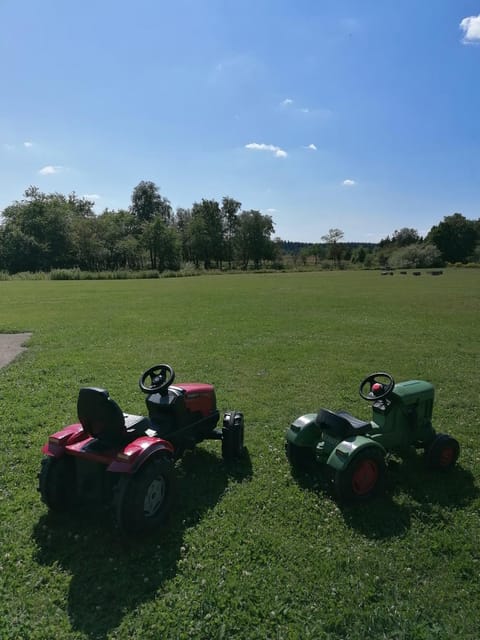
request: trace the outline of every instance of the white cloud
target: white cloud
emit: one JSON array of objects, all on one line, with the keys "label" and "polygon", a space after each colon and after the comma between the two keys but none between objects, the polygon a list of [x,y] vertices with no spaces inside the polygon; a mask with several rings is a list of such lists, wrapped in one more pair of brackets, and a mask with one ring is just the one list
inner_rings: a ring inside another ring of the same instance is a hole
[{"label": "white cloud", "polygon": [[326,108],[316,108],[304,107],[299,110],[299,112],[310,118],[319,118],[324,120],[328,119],[332,117],[333,113],[330,109]]},{"label": "white cloud", "polygon": [[301,117],[317,118],[326,119],[332,117],[332,110],[325,108],[320,108],[305,106],[300,107],[296,105],[293,99],[287,98],[280,103],[281,108],[285,109],[285,111],[292,115],[297,115],[302,114]]},{"label": "white cloud", "polygon": [[306,148],[306,149],[314,151],[318,150],[317,149],[316,145],[312,143],[313,144],[309,144]]},{"label": "white cloud", "polygon": [[93,201],[97,200],[101,198],[101,196],[97,194],[85,194],[81,197],[88,200],[93,200]]},{"label": "white cloud", "polygon": [[[12,151],[18,149],[18,146],[13,144],[3,143],[3,148],[8,151]],[[33,147],[34,143],[30,141],[26,141],[24,142],[23,143],[23,147],[27,149]]]},{"label": "white cloud", "polygon": [[56,166],[48,165],[39,170],[39,174],[44,176],[49,175],[55,174],[62,170],[62,166]]},{"label": "white cloud", "polygon": [[356,185],[357,184],[355,180],[349,179],[345,179],[342,183],[343,186],[351,187]]},{"label": "white cloud", "polygon": [[460,23],[460,27],[464,33],[462,41],[465,44],[480,44],[480,14],[477,16],[472,16],[464,18]]},{"label": "white cloud", "polygon": [[279,147],[274,145],[261,143],[250,143],[245,145],[245,148],[250,150],[267,151],[272,152],[276,157],[281,158],[287,157],[287,152],[283,150]]},{"label": "white cloud", "polygon": [[273,208],[267,208],[266,211],[266,213],[270,214],[272,213],[276,213],[277,211],[277,209]]}]

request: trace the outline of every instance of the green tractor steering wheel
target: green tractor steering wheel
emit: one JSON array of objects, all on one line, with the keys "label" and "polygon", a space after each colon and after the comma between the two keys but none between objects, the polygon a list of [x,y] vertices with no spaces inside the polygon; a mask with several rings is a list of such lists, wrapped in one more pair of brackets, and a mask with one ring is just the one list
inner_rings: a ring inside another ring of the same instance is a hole
[{"label": "green tractor steering wheel", "polygon": [[[395,384],[394,378],[389,373],[383,372],[377,372],[371,374],[362,380],[359,389],[359,393],[362,398],[368,401],[377,401],[386,398],[394,388]],[[369,383],[369,389],[368,393],[365,393],[364,388]],[[383,378],[384,382],[381,381]]]}]

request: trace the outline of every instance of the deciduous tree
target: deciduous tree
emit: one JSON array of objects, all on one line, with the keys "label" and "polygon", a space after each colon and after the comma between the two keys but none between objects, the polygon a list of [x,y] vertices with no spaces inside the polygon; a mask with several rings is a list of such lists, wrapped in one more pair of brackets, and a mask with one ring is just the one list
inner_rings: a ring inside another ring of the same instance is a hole
[{"label": "deciduous tree", "polygon": [[93,218],[92,202],[79,198],[73,193],[66,197],[60,193],[44,194],[37,187],[31,186],[25,191],[23,200],[15,202],[3,211],[2,242],[2,266],[11,272],[26,271],[47,271],[53,268],[75,266],[75,254],[73,229],[75,221]]},{"label": "deciduous tree", "polygon": [[431,242],[437,246],[441,253],[444,260],[448,262],[465,262],[473,255],[476,246],[479,240],[478,233],[478,221],[467,220],[461,213],[455,213],[452,215],[444,217],[443,221],[431,229],[427,237],[427,241]]},{"label": "deciduous tree", "polygon": [[320,238],[329,246],[329,256],[333,261],[334,265],[339,266],[340,262],[342,256],[343,248],[340,243],[344,236],[344,232],[337,228],[331,228],[328,233]]},{"label": "deciduous tree", "polygon": [[131,198],[131,211],[139,221],[144,222],[151,221],[154,217],[159,216],[168,222],[172,215],[172,210],[170,202],[160,194],[159,188],[153,181],[141,181],[133,190]]},{"label": "deciduous tree", "polygon": [[392,242],[398,247],[402,247],[414,244],[420,241],[420,237],[417,230],[413,228],[404,227],[399,230],[395,230],[395,231],[392,237]]},{"label": "deciduous tree", "polygon": [[263,215],[257,210],[243,211],[239,217],[239,223],[235,239],[236,250],[243,269],[247,269],[249,261],[253,261],[255,268],[259,268],[263,260],[268,259],[272,259],[274,255],[274,244],[271,237],[274,232],[274,226],[271,216]]},{"label": "deciduous tree", "polygon": [[234,237],[239,225],[238,214],[241,208],[241,203],[229,197],[224,197],[222,200],[221,212],[223,225],[224,259],[228,262],[229,268],[231,268],[234,256]]},{"label": "deciduous tree", "polygon": [[208,200],[204,199],[199,203],[194,203],[192,207],[192,214],[189,228],[190,242],[194,257],[195,263],[203,262],[205,269],[210,269],[213,263],[218,269],[221,265],[224,247],[223,227],[221,210],[218,202],[214,200]]}]

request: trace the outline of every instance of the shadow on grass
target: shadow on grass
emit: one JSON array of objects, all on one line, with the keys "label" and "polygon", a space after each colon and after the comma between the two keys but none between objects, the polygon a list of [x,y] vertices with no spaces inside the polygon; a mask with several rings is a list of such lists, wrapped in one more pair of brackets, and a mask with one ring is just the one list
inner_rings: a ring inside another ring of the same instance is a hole
[{"label": "shadow on grass", "polygon": [[114,529],[110,512],[81,510],[73,514],[59,516],[50,514],[41,517],[33,532],[38,549],[36,559],[39,563],[56,568],[71,575],[68,597],[68,614],[73,629],[84,632],[91,640],[104,639],[111,630],[119,625],[125,615],[158,595],[166,581],[175,576],[179,559],[186,550],[183,543],[185,531],[199,522],[204,514],[218,502],[231,479],[238,482],[252,478],[251,460],[246,449],[243,459],[229,466],[215,455],[200,448],[186,454],[177,467],[177,501],[167,525],[157,532],[135,538],[124,538]]},{"label": "shadow on grass", "polygon": [[[413,519],[430,524],[445,524],[448,518],[445,512],[464,508],[480,494],[475,484],[473,475],[458,464],[452,469],[446,472],[437,472],[426,469],[421,455],[413,451],[404,458],[390,459],[387,470],[386,483],[386,490],[383,496],[361,503],[340,505],[341,514],[346,524],[366,537],[377,539],[385,539],[402,536],[410,527]],[[324,494],[334,500],[331,479],[321,472],[318,467],[310,467],[307,473],[293,472],[293,477],[303,488]]]}]

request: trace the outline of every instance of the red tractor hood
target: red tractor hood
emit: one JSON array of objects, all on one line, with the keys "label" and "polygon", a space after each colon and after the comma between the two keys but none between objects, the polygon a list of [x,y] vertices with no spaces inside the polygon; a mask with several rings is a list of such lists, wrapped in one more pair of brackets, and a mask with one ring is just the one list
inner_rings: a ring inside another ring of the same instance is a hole
[{"label": "red tractor hood", "polygon": [[175,388],[183,390],[186,407],[192,412],[197,411],[201,412],[205,416],[212,414],[216,409],[216,397],[213,385],[202,383],[182,383],[174,385]]}]

